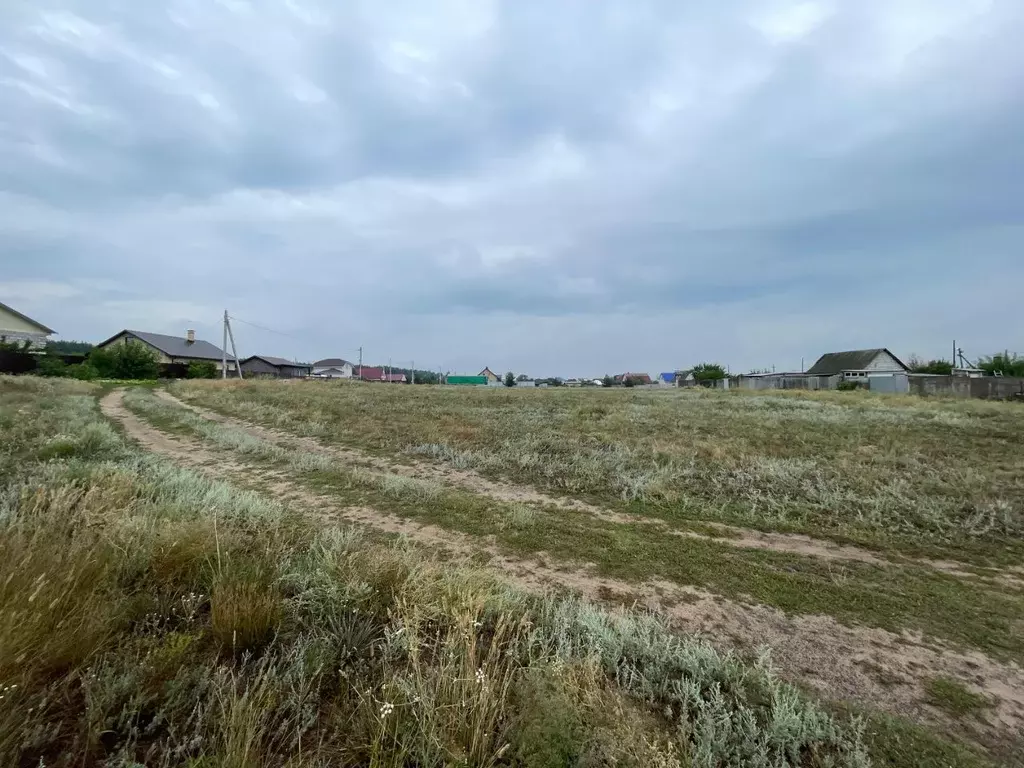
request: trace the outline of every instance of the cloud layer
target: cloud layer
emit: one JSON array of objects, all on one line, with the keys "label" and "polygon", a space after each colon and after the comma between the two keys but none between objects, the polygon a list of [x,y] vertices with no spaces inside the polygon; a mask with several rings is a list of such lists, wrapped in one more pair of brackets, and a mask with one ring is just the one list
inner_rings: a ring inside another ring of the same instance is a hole
[{"label": "cloud layer", "polygon": [[955,336],[974,355],[1023,344],[1015,308],[1024,279],[1024,53],[1024,6],[1011,0],[891,0],[685,4],[660,0],[370,2],[332,3],[325,0],[173,0],[159,4],[61,0],[0,9],[0,297],[72,338],[99,340],[126,326],[176,334],[193,325],[214,341],[222,308],[255,324],[238,327],[241,352],[316,358],[366,352],[367,358],[474,372],[484,366],[565,375],[679,367],[712,357],[733,366],[793,368],[827,350],[886,344],[899,354],[941,355]]}]

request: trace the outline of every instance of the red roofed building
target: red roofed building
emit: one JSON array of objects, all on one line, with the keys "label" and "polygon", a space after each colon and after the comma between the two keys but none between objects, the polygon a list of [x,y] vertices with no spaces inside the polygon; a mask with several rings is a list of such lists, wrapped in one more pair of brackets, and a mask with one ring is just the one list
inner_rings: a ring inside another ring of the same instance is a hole
[{"label": "red roofed building", "polygon": [[615,381],[620,384],[624,383],[627,379],[632,380],[634,384],[641,385],[648,385],[653,383],[651,377],[646,373],[637,373],[627,372],[615,377]]},{"label": "red roofed building", "polygon": [[404,373],[387,373],[386,369],[382,367],[363,366],[360,373],[358,367],[356,371],[356,376],[364,381],[396,383],[404,383],[408,380]]}]

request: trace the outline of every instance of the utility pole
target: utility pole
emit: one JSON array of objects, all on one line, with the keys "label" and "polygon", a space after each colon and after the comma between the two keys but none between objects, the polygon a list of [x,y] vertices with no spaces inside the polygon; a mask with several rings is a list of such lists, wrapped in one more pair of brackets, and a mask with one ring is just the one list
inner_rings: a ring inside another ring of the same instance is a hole
[{"label": "utility pole", "polygon": [[392,383],[392,361],[390,356],[388,361],[387,376],[387,383]]},{"label": "utility pole", "polygon": [[411,377],[411,384],[415,384],[415,363],[414,359],[411,363],[411,367],[410,371]]},{"label": "utility pole", "polygon": [[952,355],[951,362],[955,368],[957,361],[957,344],[954,338],[952,345],[953,357]]},{"label": "utility pole", "polygon": [[222,357],[222,379],[227,379],[227,355],[228,331],[228,310],[224,309],[223,326]]},{"label": "utility pole", "polygon": [[361,380],[362,370],[362,360],[363,348],[359,346],[358,350],[359,354],[358,367],[358,373],[357,378]]},{"label": "utility pole", "polygon": [[236,371],[240,380],[243,378],[234,338],[232,328],[231,328],[229,319],[226,314],[225,320],[226,328],[229,336],[236,367]]}]

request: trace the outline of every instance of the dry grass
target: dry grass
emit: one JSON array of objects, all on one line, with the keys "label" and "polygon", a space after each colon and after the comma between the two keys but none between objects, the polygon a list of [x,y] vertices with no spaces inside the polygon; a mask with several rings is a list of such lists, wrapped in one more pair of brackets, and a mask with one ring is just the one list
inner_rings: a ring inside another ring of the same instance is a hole
[{"label": "dry grass", "polygon": [[[373,544],[346,529],[315,530],[271,500],[231,489],[140,454],[104,426],[90,395],[76,386],[0,378],[0,478],[0,690],[0,764],[34,766],[253,766],[410,765],[865,766],[869,762],[857,723],[839,721],[779,680],[764,660],[744,661],[693,638],[677,636],[653,616],[605,612],[580,601],[529,598],[479,570],[440,562],[409,546]],[[38,450],[71,423],[96,426],[101,439],[77,442],[74,451],[41,459]]]},{"label": "dry grass", "polygon": [[175,394],[240,418],[376,452],[407,455],[601,501],[606,505],[670,519],[712,519],[768,529],[798,531],[846,539],[881,548],[1009,561],[1024,555],[1024,458],[1016,444],[1024,425],[1024,409],[1003,402],[943,401],[853,393],[724,393],[700,391],[506,390],[424,387],[384,387],[308,382],[286,387],[264,382],[223,385],[189,382],[175,385]]}]

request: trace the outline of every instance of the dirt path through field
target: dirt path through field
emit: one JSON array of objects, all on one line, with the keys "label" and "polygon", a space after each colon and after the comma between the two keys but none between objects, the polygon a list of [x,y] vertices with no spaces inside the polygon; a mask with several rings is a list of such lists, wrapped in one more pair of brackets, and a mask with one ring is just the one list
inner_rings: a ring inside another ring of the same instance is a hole
[{"label": "dirt path through field", "polygon": [[[665,520],[621,513],[579,500],[547,494],[526,486],[488,479],[471,470],[457,469],[420,461],[402,465],[355,449],[326,444],[314,438],[295,435],[284,431],[252,423],[183,401],[165,390],[157,390],[155,395],[164,401],[186,409],[206,419],[226,425],[260,439],[331,457],[343,463],[369,467],[382,472],[435,481],[504,502],[514,502],[554,507],[587,514],[607,522],[656,526],[672,536],[708,540],[740,548],[767,550],[833,561],[850,561],[884,566],[892,563],[883,557],[859,547],[839,544],[805,535],[766,532],[708,521],[698,521],[701,525],[722,532],[720,537],[671,527]],[[914,564],[926,566],[962,578],[979,579],[963,564],[951,561],[907,559]],[[1017,582],[1011,575],[992,575],[992,580]]]},{"label": "dirt path through field", "polygon": [[347,522],[409,537],[435,553],[445,551],[465,557],[488,553],[491,566],[500,570],[509,580],[530,591],[567,590],[597,601],[640,605],[668,616],[681,630],[704,633],[718,646],[746,651],[767,646],[782,676],[811,686],[827,699],[850,701],[942,726],[954,726],[945,716],[925,703],[924,680],[935,676],[950,677],[991,699],[993,705],[975,727],[984,738],[1005,742],[1024,731],[1024,672],[1019,665],[998,663],[979,652],[964,652],[943,648],[911,633],[898,634],[878,629],[844,626],[827,616],[788,616],[768,606],[742,604],[690,587],[659,581],[634,583],[603,577],[578,564],[554,563],[542,552],[533,560],[508,556],[486,538],[477,538],[429,525],[420,525],[379,510],[338,505],[329,495],[314,492],[292,480],[285,472],[247,466],[194,440],[165,434],[127,409],[123,403],[123,390],[115,390],[101,400],[102,413],[122,425],[126,433],[147,450],[218,479],[257,488],[327,523]]}]

